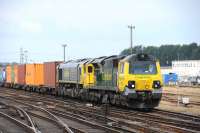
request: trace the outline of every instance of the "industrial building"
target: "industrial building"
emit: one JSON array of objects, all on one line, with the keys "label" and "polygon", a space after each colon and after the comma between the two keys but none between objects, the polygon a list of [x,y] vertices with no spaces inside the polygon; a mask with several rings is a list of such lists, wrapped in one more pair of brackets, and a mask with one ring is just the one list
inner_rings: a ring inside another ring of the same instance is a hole
[{"label": "industrial building", "polygon": [[185,60],[181,61],[172,61],[172,72],[176,73],[179,77],[195,77],[200,75],[200,60]]},{"label": "industrial building", "polygon": [[161,72],[163,76],[163,81],[165,85],[174,84],[176,84],[176,82],[183,83],[199,84],[200,74],[200,60],[184,60],[180,61],[172,61],[172,66],[170,67],[161,67]]},{"label": "industrial building", "polygon": [[171,66],[167,66],[165,67],[161,67],[161,74],[166,74],[173,73],[172,68]]}]

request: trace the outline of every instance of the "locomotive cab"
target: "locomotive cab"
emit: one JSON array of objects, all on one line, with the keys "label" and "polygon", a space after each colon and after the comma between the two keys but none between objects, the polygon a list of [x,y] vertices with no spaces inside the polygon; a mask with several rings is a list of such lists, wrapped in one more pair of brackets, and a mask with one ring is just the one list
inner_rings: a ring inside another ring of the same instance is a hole
[{"label": "locomotive cab", "polygon": [[[162,95],[162,77],[161,75],[159,62],[156,59],[149,55],[145,54],[139,54],[137,55],[132,55],[128,56],[124,59],[119,62],[119,66],[118,73],[119,73],[118,78],[119,78],[118,83],[118,87],[120,92],[127,96],[132,101],[142,101],[144,102],[144,104],[148,102],[154,103],[156,105],[152,105],[153,107],[158,105]],[[150,109],[152,104],[148,104],[144,106],[149,106]]]}]

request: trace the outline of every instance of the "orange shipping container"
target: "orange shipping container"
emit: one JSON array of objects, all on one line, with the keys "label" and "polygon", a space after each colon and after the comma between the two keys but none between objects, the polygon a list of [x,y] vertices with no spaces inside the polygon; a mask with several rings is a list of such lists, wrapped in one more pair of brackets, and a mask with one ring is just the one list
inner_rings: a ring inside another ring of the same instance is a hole
[{"label": "orange shipping container", "polygon": [[18,83],[18,65],[14,65],[14,83]]},{"label": "orange shipping container", "polygon": [[6,67],[6,81],[7,83],[11,83],[11,66],[9,65],[7,66]]},{"label": "orange shipping container", "polygon": [[26,73],[26,65],[22,64],[24,65],[18,65],[18,84],[22,84],[21,85],[25,84],[25,79],[26,75],[25,77]]},{"label": "orange shipping container", "polygon": [[59,64],[60,63],[62,62],[44,62],[44,85],[49,87],[56,88],[56,79],[57,71],[56,69]]},{"label": "orange shipping container", "polygon": [[44,78],[43,69],[43,64],[26,64],[26,84],[29,85],[34,85],[39,86],[37,85],[42,85],[44,84],[44,80],[43,76]]}]

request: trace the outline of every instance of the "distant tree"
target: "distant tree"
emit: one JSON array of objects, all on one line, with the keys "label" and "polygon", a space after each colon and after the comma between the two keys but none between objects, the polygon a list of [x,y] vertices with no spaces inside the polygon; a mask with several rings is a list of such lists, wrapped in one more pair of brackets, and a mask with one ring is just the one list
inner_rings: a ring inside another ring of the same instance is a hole
[{"label": "distant tree", "polygon": [[[161,67],[162,66],[170,66],[172,61],[175,60],[200,60],[200,47],[197,43],[193,42],[194,43],[179,45],[181,44],[172,45],[174,44],[162,45],[158,47],[159,46],[149,46],[143,47],[140,45],[133,47],[133,53],[138,53],[142,52],[150,54],[154,56],[158,59],[160,60]],[[125,49],[119,54],[124,55],[129,55],[131,50],[129,49]]]}]

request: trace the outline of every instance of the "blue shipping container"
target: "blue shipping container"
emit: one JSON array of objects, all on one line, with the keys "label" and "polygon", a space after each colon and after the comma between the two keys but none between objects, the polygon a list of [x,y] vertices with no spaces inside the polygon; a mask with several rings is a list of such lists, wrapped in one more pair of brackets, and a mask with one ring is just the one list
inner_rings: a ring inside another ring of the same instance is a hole
[{"label": "blue shipping container", "polygon": [[174,73],[171,73],[167,74],[163,74],[163,81],[164,85],[169,85],[169,83],[176,83],[178,79],[178,75]]}]

